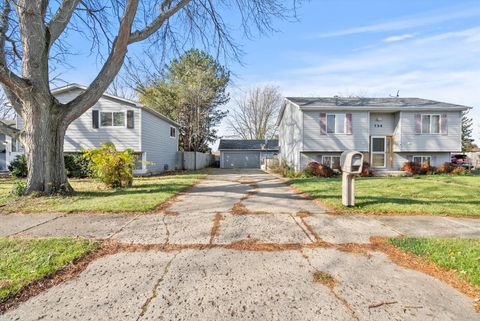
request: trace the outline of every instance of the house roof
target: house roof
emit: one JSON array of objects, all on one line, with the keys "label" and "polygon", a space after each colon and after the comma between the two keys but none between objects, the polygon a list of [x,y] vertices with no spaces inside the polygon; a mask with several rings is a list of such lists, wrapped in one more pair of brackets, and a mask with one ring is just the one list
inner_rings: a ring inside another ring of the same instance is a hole
[{"label": "house roof", "polygon": [[[124,103],[140,108],[161,119],[177,127],[181,125],[162,114],[150,107],[139,103],[135,101],[127,99],[107,93],[105,93],[101,96]],[[65,86],[59,87],[52,90],[52,94],[58,94],[69,91],[77,89],[82,90],[86,90],[87,86],[82,85],[74,83]]]},{"label": "house roof", "polygon": [[388,97],[384,98],[360,97],[286,97],[278,118],[277,125],[283,116],[283,112],[288,101],[303,110],[347,110],[382,111],[391,112],[400,111],[437,111],[441,110],[448,111],[462,111],[473,108],[466,106],[419,98]]},{"label": "house roof", "polygon": [[221,139],[218,150],[269,150],[276,151],[279,149],[278,144],[278,140],[267,140],[267,148],[262,148],[265,144],[265,140],[237,140],[231,139],[227,140]]},{"label": "house roof", "polygon": [[15,126],[16,124],[16,120],[14,119],[0,119],[0,121],[9,126]]}]

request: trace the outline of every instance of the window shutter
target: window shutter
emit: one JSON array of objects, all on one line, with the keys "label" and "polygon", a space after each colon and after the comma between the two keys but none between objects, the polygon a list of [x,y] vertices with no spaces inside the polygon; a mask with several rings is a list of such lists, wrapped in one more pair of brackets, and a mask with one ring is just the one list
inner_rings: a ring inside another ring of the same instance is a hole
[{"label": "window shutter", "polygon": [[128,110],[127,113],[127,128],[134,128],[134,111],[132,110]]},{"label": "window shutter", "polygon": [[415,114],[415,133],[417,134],[421,134],[421,120],[422,122],[421,118],[421,114]]},{"label": "window shutter", "polygon": [[351,113],[347,113],[345,119],[345,130],[346,134],[352,134],[352,115]]},{"label": "window shutter", "polygon": [[327,133],[327,126],[326,121],[327,123],[327,117],[326,113],[320,113],[320,135],[326,135]]},{"label": "window shutter", "polygon": [[92,113],[92,128],[99,128],[99,111],[97,110],[93,110]]},{"label": "window shutter", "polygon": [[444,135],[448,135],[448,123],[447,114],[442,114],[441,117],[441,134]]}]

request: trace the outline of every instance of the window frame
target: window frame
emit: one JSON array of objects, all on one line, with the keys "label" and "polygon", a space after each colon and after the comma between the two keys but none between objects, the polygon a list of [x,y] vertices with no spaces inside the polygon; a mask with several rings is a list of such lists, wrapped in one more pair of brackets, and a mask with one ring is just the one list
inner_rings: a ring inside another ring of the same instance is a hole
[{"label": "window frame", "polygon": [[[347,130],[346,129],[346,125],[347,113],[326,113],[326,134],[346,134]],[[337,132],[337,127],[338,115],[342,115],[343,117],[343,123],[340,127],[342,128],[342,132]],[[332,132],[329,131],[329,116],[333,116],[334,118],[334,122],[333,127],[334,131]]]},{"label": "window frame", "polygon": [[[170,126],[170,132],[169,134],[170,138],[175,139],[177,136],[177,128],[173,126]],[[174,130],[174,134],[172,137],[172,128]]]},{"label": "window frame", "polygon": [[[338,158],[338,164],[340,164],[340,157],[342,156],[336,155],[323,155],[322,154],[320,163],[323,165],[330,167],[332,169],[336,169],[333,166],[334,162],[333,160],[334,158]],[[330,163],[330,165],[326,164],[325,159],[328,158]]]},{"label": "window frame", "polygon": [[[431,114],[421,114],[420,120],[421,126],[421,131],[420,131],[422,135],[437,135],[441,134],[442,130],[441,126],[442,126],[441,114],[438,114],[435,113]],[[433,125],[433,121],[432,120],[434,116],[438,117],[438,132],[432,132]],[[428,117],[427,116],[429,117],[429,124],[428,128],[429,132],[428,133],[424,131],[424,126],[423,121],[424,117]]]},{"label": "window frame", "polygon": [[[126,111],[99,111],[99,128],[127,128],[127,116]],[[119,126],[114,125],[114,115],[115,113],[124,115],[124,120],[123,125]],[[107,126],[102,125],[102,114],[111,114],[112,116],[112,125],[105,125]]]},{"label": "window frame", "polygon": [[419,164],[423,164],[427,161],[425,159],[429,158],[428,159],[428,164],[431,165],[432,160],[432,156],[430,155],[413,155],[412,158],[412,162],[414,163],[418,163],[416,162],[415,162],[415,158],[419,158],[421,159],[421,163],[420,161]]}]

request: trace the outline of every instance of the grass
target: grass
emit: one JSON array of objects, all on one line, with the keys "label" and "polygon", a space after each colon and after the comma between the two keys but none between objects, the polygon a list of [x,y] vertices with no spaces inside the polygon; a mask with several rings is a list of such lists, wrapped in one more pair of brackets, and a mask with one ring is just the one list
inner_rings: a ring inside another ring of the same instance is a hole
[{"label": "grass", "polygon": [[71,179],[70,183],[76,191],[74,195],[68,196],[34,197],[17,197],[10,194],[16,179],[0,179],[0,211],[4,213],[64,212],[148,212],[163,203],[176,194],[184,190],[206,176],[204,171],[179,173],[167,176],[158,176],[139,178],[135,178],[131,188],[121,189],[106,189],[101,182],[90,179]]},{"label": "grass", "polygon": [[98,242],[89,240],[68,238],[36,239],[12,238],[0,238],[0,303],[13,296],[21,290],[27,284],[40,279],[53,275],[56,271],[65,267],[77,258],[81,257],[97,248]]},{"label": "grass", "polygon": [[389,243],[402,250],[424,258],[440,266],[454,271],[463,279],[475,286],[480,288],[480,239],[454,239],[424,238],[407,237],[403,238],[395,238],[389,239]]},{"label": "grass", "polygon": [[342,207],[341,198],[341,178],[330,179],[312,178],[295,178],[291,180],[294,187],[300,191],[308,194],[335,212],[366,214],[424,214],[470,216],[480,216],[480,176],[455,176],[437,175],[433,176],[403,177],[390,177],[356,178],[356,207]]}]

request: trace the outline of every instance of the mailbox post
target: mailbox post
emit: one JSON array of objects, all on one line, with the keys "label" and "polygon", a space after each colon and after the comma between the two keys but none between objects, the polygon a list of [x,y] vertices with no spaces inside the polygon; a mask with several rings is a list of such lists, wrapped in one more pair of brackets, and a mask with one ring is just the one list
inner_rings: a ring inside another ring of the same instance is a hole
[{"label": "mailbox post", "polygon": [[342,204],[345,206],[355,206],[355,176],[357,176],[362,172],[363,164],[363,154],[359,152],[355,151],[346,151],[341,154],[340,160],[340,164],[342,171]]}]

